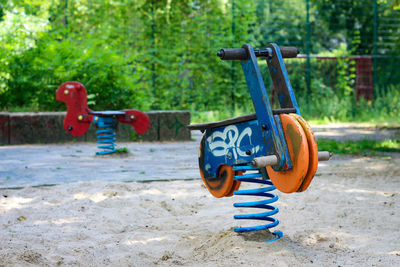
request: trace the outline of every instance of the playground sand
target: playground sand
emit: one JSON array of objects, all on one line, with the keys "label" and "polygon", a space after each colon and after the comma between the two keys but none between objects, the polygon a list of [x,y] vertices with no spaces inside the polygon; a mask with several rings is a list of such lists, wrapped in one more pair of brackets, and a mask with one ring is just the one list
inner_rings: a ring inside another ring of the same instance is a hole
[{"label": "playground sand", "polygon": [[231,228],[245,223],[233,219],[233,215],[241,212],[231,204],[248,198],[238,196],[221,199],[212,198],[199,180],[159,182],[110,182],[98,181],[78,182],[52,186],[28,187],[17,190],[11,189],[1,190],[0,203],[0,266],[48,266],[63,265],[96,266],[248,266],[367,266],[400,266],[400,261],[400,156],[387,157],[336,157],[328,163],[321,163],[318,173],[308,190],[300,194],[279,194],[280,200],[275,204],[281,209],[276,217],[281,221],[277,229],[284,231],[284,238],[272,243],[262,242],[270,237],[269,233],[237,234]]}]

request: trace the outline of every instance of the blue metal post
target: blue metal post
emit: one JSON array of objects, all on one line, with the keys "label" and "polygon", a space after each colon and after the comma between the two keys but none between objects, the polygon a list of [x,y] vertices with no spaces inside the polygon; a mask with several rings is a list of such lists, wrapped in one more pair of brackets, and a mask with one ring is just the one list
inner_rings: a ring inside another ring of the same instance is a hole
[{"label": "blue metal post", "polygon": [[262,135],[265,145],[267,155],[271,155],[274,154],[278,156],[279,160],[279,164],[277,168],[282,168],[285,163],[285,158],[282,143],[280,139],[277,127],[275,123],[274,118],[265,87],[253,48],[249,45],[245,45],[244,48],[248,51],[249,59],[245,61],[241,61],[241,63],[248,86],[254,105],[259,123],[261,127]]}]

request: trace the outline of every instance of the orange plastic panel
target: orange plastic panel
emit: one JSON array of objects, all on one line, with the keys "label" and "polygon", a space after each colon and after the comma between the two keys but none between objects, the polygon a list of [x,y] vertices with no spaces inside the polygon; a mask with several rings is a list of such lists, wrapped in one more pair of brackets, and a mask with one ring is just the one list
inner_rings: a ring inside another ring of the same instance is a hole
[{"label": "orange plastic panel", "polygon": [[200,171],[201,177],[204,183],[209,191],[214,197],[219,198],[226,196],[232,189],[234,181],[234,172],[232,166],[222,165],[219,170],[219,172],[218,177],[209,177],[205,178],[200,168]]},{"label": "orange plastic panel", "polygon": [[297,114],[289,114],[293,117],[296,118],[302,127],[306,135],[309,151],[309,168],[306,176],[302,184],[297,192],[301,192],[306,190],[310,184],[317,170],[318,166],[318,150],[317,143],[315,139],[315,137],[310,125],[308,123],[304,118]]},{"label": "orange plastic panel", "polygon": [[[229,197],[233,196],[233,192],[238,190],[240,188],[241,182],[239,181],[234,180],[233,183],[231,190],[224,196]],[[244,173],[241,171],[237,171],[236,170],[235,175],[241,175]]]},{"label": "orange plastic panel", "polygon": [[274,186],[280,191],[286,193],[290,193],[298,191],[306,176],[309,166],[309,153],[308,144],[305,132],[299,122],[291,116],[287,114],[281,114],[280,118],[290,157],[292,165],[292,168],[288,170],[274,171],[271,166],[266,167],[267,172]]},{"label": "orange plastic panel", "polygon": [[217,177],[205,177],[203,172],[203,168],[202,163],[204,159],[204,150],[203,146],[205,141],[205,135],[200,143],[199,154],[199,168],[201,177],[203,182],[209,191],[214,197],[221,198],[225,196],[231,192],[234,185],[234,177],[235,173],[232,166],[222,165],[219,168]]}]

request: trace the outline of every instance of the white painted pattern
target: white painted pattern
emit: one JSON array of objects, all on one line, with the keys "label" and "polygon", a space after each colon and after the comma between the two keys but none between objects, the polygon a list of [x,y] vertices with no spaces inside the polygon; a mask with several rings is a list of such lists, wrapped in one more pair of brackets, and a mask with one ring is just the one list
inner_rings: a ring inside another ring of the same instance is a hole
[{"label": "white painted pattern", "polygon": [[[252,129],[249,127],[245,128],[240,134],[236,125],[231,125],[226,127],[223,131],[216,131],[211,134],[207,139],[208,145],[211,150],[211,152],[215,157],[219,157],[224,156],[228,153],[228,148],[233,148],[233,155],[234,159],[238,159],[238,155],[242,157],[247,157],[246,151],[241,150],[241,143],[244,137],[248,136],[251,143]],[[253,154],[259,152],[260,146],[258,145],[251,150]]]}]

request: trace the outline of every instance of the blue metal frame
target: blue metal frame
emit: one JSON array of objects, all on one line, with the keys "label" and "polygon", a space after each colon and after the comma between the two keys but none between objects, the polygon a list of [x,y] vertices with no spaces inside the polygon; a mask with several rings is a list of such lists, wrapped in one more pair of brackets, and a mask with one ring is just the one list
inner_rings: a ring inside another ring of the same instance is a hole
[{"label": "blue metal frame", "polygon": [[265,144],[265,155],[269,155],[274,154],[278,156],[279,162],[277,168],[280,169],[284,166],[286,156],[283,150],[282,144],[286,146],[285,139],[281,140],[273,115],[271,106],[269,100],[261,74],[256,57],[254,53],[254,49],[248,44],[242,47],[247,50],[249,57],[247,61],[241,61],[242,67],[246,80],[254,105],[258,121],[261,127],[262,137]]},{"label": "blue metal frame", "polygon": [[[255,108],[257,120],[247,121],[219,127],[206,129],[205,135],[204,154],[204,175],[207,177],[217,177],[220,166],[225,165],[231,166],[248,164],[256,157],[271,155],[276,155],[279,162],[277,166],[273,166],[274,170],[290,169],[292,165],[283,132],[280,120],[278,115],[274,116],[272,110],[262,77],[254,50],[251,45],[247,44],[242,47],[247,51],[248,59],[240,61]],[[269,44],[270,57],[266,59],[275,90],[277,90],[280,104],[282,108],[295,108],[296,113],[301,115],[288,76],[279,47],[275,44]]]},{"label": "blue metal frame", "polygon": [[298,106],[289,78],[280,50],[278,45],[271,43],[268,47],[271,51],[272,56],[267,59],[268,66],[274,87],[274,88],[278,93],[278,98],[282,109],[283,108],[295,108],[298,115],[301,115]]}]

